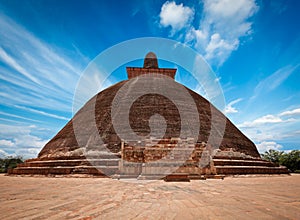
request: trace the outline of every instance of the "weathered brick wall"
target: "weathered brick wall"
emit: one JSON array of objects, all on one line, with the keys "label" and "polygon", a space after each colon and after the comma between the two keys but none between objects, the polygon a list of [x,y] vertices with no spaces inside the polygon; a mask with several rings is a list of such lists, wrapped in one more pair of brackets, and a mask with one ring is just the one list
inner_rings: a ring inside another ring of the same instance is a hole
[{"label": "weathered brick wall", "polygon": [[183,162],[187,165],[197,166],[200,160],[203,151],[206,147],[206,143],[197,143],[195,144],[192,138],[183,139],[177,138],[172,138],[170,139],[164,139],[160,140],[152,139],[147,139],[142,142],[137,142],[131,141],[127,143],[122,142],[121,153],[122,159],[129,162],[133,162],[146,163],[163,159],[169,162]]},{"label": "weathered brick wall", "polygon": [[150,74],[158,76],[157,75],[159,74],[170,77],[174,79],[175,78],[176,70],[177,69],[162,68],[156,69],[158,68],[143,68],[131,67],[127,67],[126,69],[128,77],[128,79],[129,79],[146,74]]}]

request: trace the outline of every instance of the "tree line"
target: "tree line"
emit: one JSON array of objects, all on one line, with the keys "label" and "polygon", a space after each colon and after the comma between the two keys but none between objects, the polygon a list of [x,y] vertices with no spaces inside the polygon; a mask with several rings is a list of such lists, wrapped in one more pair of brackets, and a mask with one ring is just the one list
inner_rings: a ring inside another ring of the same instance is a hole
[{"label": "tree line", "polygon": [[0,173],[7,173],[8,169],[17,167],[17,165],[24,162],[23,158],[19,156],[13,157],[14,156],[9,156],[5,158],[0,158]]},{"label": "tree line", "polygon": [[266,153],[261,154],[261,157],[266,160],[270,161],[278,165],[286,166],[291,172],[295,172],[300,173],[300,150],[293,150],[290,152],[279,151],[271,149],[271,150],[264,152]]}]

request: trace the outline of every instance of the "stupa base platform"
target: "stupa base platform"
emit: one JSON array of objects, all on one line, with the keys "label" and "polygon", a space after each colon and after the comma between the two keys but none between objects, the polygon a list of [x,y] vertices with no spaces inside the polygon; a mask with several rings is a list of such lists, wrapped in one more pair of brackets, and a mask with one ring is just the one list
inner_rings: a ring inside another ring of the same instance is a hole
[{"label": "stupa base platform", "polygon": [[216,170],[216,174],[228,176],[229,175],[237,175],[260,174],[289,174],[289,170],[285,167],[279,166],[275,164],[268,161],[263,160],[259,158],[252,158],[232,157],[217,156],[213,158],[213,162],[215,170]]},{"label": "stupa base platform", "polygon": [[87,159],[83,156],[73,157],[63,158],[65,157],[55,158],[39,158],[27,160],[23,164],[19,164],[15,169],[9,169],[8,174],[11,175],[47,175],[51,176],[56,175],[73,175],[80,174],[104,177],[109,174],[114,175],[112,174],[118,173],[119,167],[119,159],[114,155],[104,155],[97,159]]},{"label": "stupa base platform", "polygon": [[[162,179],[166,181],[179,181],[204,180],[208,178],[221,179],[227,176],[238,175],[257,175],[266,174],[270,175],[279,174],[289,174],[288,168],[277,166],[270,162],[258,158],[254,158],[226,157],[215,156],[209,166],[209,167],[202,168],[188,165],[181,166],[171,174],[167,175],[163,175],[158,172],[160,170],[156,167],[148,167],[144,170],[142,165],[134,165],[134,163],[127,163],[118,158],[105,156],[104,158],[89,160],[83,157],[78,157],[69,159],[55,158],[48,158],[28,160],[23,164],[19,164],[17,168],[9,170],[8,175],[43,175],[47,176],[66,175],[80,175],[100,177],[110,177],[116,179],[127,179],[150,180],[155,180]],[[164,164],[164,166],[170,166],[172,169],[177,163]],[[130,164],[127,168],[123,165]]]}]

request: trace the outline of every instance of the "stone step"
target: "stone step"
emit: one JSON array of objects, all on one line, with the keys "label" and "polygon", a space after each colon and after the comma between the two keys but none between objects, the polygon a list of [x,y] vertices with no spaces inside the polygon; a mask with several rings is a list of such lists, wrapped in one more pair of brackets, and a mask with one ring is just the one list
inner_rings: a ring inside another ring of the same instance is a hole
[{"label": "stone step", "polygon": [[124,165],[126,165],[130,166],[131,164],[136,165],[134,164],[139,164],[145,167],[176,167],[185,166],[183,165],[188,166],[195,166],[196,163],[195,162],[193,163],[187,163],[184,161],[173,161],[169,160],[171,161],[157,162],[141,163],[137,163],[131,162],[127,164],[127,162],[124,162]]},{"label": "stone step", "polygon": [[108,166],[118,166],[119,160],[120,159],[92,159],[90,160],[54,160],[40,161],[36,161],[26,162],[22,164],[21,164],[17,167],[56,167],[61,166],[70,167],[82,165],[86,165],[101,166],[101,165]]},{"label": "stone step", "polygon": [[189,174],[187,173],[172,173],[172,174],[165,176],[164,179],[166,182],[176,182],[174,181],[179,182],[177,181],[182,182],[190,182]]},{"label": "stone step", "polygon": [[22,164],[18,165],[18,167],[55,167],[60,166],[71,167],[81,165],[86,165],[89,163],[85,160],[52,160],[50,161],[40,161],[26,162]]},{"label": "stone step", "polygon": [[201,175],[189,174],[189,179],[192,180],[206,180],[206,176],[205,175]]},{"label": "stone step", "polygon": [[[108,175],[112,175],[120,172],[118,166],[77,166],[76,168],[75,166],[72,172],[72,173],[79,174],[91,174],[96,173],[94,174],[101,173]],[[93,173],[90,172],[92,171]]]},{"label": "stone step", "polygon": [[18,167],[14,169],[10,171],[9,170],[9,174],[23,175],[47,175],[51,174],[56,175],[66,175],[71,174],[74,168],[72,167],[58,167],[60,168],[54,167],[56,168],[50,167]]},{"label": "stone step", "polygon": [[69,167],[63,166],[65,167],[18,167],[12,170],[11,170],[9,174],[15,174],[20,175],[25,174],[23,175],[30,174],[47,175],[51,174],[56,175],[80,174],[103,175],[107,174],[108,175],[118,173],[118,166],[77,166],[73,167],[73,166]]},{"label": "stone step", "polygon": [[226,175],[218,174],[207,174],[203,176],[207,179],[222,179],[223,180],[224,179]]},{"label": "stone step", "polygon": [[88,159],[90,160],[95,159],[99,160],[100,159],[117,159],[121,158],[121,154],[119,153],[98,152],[98,154],[96,155],[89,155],[73,156],[69,156],[51,157],[46,157],[30,159],[26,160],[26,162],[40,161],[44,161],[61,160],[84,160]]},{"label": "stone step", "polygon": [[95,156],[91,155],[86,155],[85,158],[89,160],[93,160],[93,159],[97,160],[104,159],[119,159],[121,158],[121,154],[117,153],[110,153],[112,154],[105,153],[101,154],[103,153],[98,153],[100,154]]},{"label": "stone step", "polygon": [[95,166],[118,166],[119,164],[120,159],[103,159],[101,160],[88,160],[90,165]]},{"label": "stone step", "polygon": [[259,160],[263,160],[260,158],[256,158],[246,157],[236,156],[220,155],[217,155],[213,156],[213,159],[223,159],[227,160],[225,159],[236,160],[252,160],[256,161]]},{"label": "stone step", "polygon": [[147,175],[142,174],[138,176],[137,179],[140,180],[159,180],[164,178],[166,176],[162,175],[157,175],[153,174],[155,175],[149,175],[151,174]]},{"label": "stone step", "polygon": [[215,166],[217,175],[218,174],[232,175],[235,174],[285,174],[289,173],[287,168],[283,167],[275,167],[257,166]]},{"label": "stone step", "polygon": [[217,166],[263,166],[272,167],[276,167],[276,165],[268,161],[260,160],[240,160],[222,159],[213,159],[214,165]]},{"label": "stone step", "polygon": [[137,179],[140,174],[139,173],[137,174],[121,174],[113,175],[112,178],[115,179]]}]

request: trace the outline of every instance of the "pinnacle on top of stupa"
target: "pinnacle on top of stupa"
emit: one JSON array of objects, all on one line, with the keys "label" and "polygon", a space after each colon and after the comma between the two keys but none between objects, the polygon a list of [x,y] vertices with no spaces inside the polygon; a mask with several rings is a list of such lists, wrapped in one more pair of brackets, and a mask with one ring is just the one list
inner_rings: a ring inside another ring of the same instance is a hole
[{"label": "pinnacle on top of stupa", "polygon": [[146,74],[153,74],[157,76],[162,75],[169,77],[174,79],[177,69],[169,68],[159,68],[158,66],[158,62],[157,57],[154,52],[149,52],[145,57],[143,67],[126,67],[127,74],[129,79],[140,76]]},{"label": "pinnacle on top of stupa", "polygon": [[143,67],[146,68],[158,68],[158,63],[156,55],[152,52],[149,52],[146,56],[144,60],[144,64]]}]

